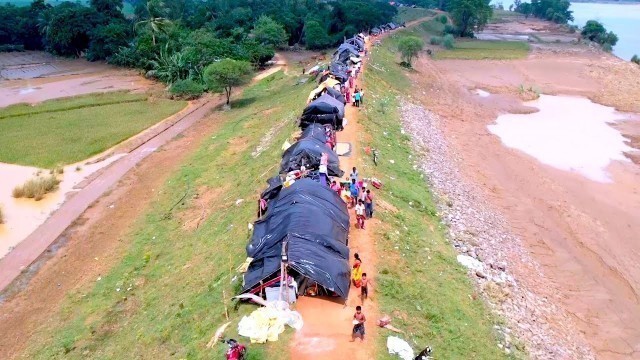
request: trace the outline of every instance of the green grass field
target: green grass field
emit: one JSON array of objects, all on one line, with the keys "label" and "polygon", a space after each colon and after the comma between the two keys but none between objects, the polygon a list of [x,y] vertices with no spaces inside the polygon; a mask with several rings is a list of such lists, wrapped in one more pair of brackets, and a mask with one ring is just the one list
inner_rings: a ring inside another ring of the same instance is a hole
[{"label": "green grass field", "polygon": [[[383,46],[375,48],[371,54],[370,64],[364,74],[365,83],[364,88],[368,90],[363,123],[372,141],[368,145],[379,150],[381,159],[377,167],[370,161],[367,169],[375,169],[375,175],[385,182],[383,191],[378,191],[378,197],[393,206],[397,211],[376,211],[384,226],[376,229],[376,241],[378,254],[379,272],[375,294],[382,313],[394,315],[393,325],[409,333],[405,338],[416,347],[433,346],[436,359],[502,359],[508,357],[496,347],[496,340],[492,327],[498,320],[491,315],[482,300],[472,300],[473,286],[464,269],[456,262],[456,253],[445,238],[431,193],[420,172],[412,167],[416,158],[411,149],[409,136],[401,133],[398,97],[406,97],[406,90],[411,86],[404,69],[397,64],[399,55],[395,52],[395,43],[402,34],[383,42]],[[386,338],[379,338],[378,343],[380,359],[397,359],[386,354]],[[408,29],[407,32],[421,33],[422,29]]]},{"label": "green grass field", "polygon": [[[295,119],[302,111],[308,94],[315,84],[295,85],[297,79],[279,72],[260,81],[241,94],[237,93],[231,111],[214,113],[221,125],[162,187],[147,213],[140,215],[134,231],[122,240],[129,244],[126,254],[100,281],[68,294],[61,311],[52,315],[51,319],[30,343],[26,356],[33,359],[125,359],[142,358],[165,359],[216,359],[221,357],[222,349],[209,350],[205,347],[218,326],[224,322],[223,290],[228,298],[239,290],[241,278],[234,270],[246,257],[245,248],[248,238],[247,224],[255,220],[255,200],[266,185],[265,180],[275,173],[281,156],[281,145],[296,129]],[[267,345],[250,345],[250,359],[287,359],[288,338],[293,333],[288,329],[281,341]],[[202,209],[195,196],[197,191],[216,191],[224,189],[210,206],[212,213],[204,219],[196,231],[183,228],[183,223],[201,215]],[[242,316],[254,310],[256,306],[242,305],[237,309],[228,305],[233,322],[226,335],[237,339],[237,324]],[[269,140],[267,149],[255,158],[251,154],[275,124],[284,124]],[[171,212],[167,211],[186,193],[186,198]],[[236,199],[246,199],[239,206],[235,205]]]},{"label": "green grass field", "polygon": [[101,152],[121,142],[180,110],[186,106],[186,102],[150,98],[145,94],[132,94],[121,92],[104,93],[52,100],[35,105],[19,104],[0,109],[0,162],[12,163],[47,168],[81,161]]},{"label": "green grass field", "polygon": [[469,40],[463,40],[457,39],[456,43],[453,49],[449,50],[444,49],[436,51],[435,56],[436,59],[453,59],[476,60],[505,60],[520,59],[527,58],[530,48],[528,43],[516,41],[491,41]]}]

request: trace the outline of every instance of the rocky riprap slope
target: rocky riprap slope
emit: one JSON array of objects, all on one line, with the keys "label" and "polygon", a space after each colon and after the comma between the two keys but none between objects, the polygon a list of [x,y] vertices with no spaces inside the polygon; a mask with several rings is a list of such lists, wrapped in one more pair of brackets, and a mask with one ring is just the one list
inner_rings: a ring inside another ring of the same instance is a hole
[{"label": "rocky riprap slope", "polygon": [[519,238],[512,233],[504,217],[484,200],[481,191],[465,179],[459,171],[459,159],[449,146],[440,125],[441,121],[437,115],[420,106],[403,101],[400,107],[403,131],[410,136],[414,147],[420,156],[415,166],[424,172],[436,200],[441,221],[448,230],[448,239],[459,253],[458,261],[469,270],[470,276],[475,280],[477,290],[493,310],[506,321],[506,326],[494,325],[498,341],[496,345],[508,353],[525,351],[532,359],[596,359],[581,335],[572,325],[572,320],[566,312],[550,300],[535,293],[536,286],[525,279],[516,279],[514,273],[527,274],[527,278],[535,278],[537,284],[544,283],[544,276],[538,264],[532,259]]}]

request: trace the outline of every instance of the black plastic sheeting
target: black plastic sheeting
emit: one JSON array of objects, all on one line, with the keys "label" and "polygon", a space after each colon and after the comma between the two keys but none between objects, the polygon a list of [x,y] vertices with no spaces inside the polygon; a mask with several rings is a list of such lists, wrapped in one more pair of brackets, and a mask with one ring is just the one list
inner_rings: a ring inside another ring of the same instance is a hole
[{"label": "black plastic sheeting", "polygon": [[284,153],[282,157],[280,172],[285,173],[296,170],[300,170],[301,166],[304,165],[306,169],[315,170],[319,169],[322,152],[328,154],[327,175],[335,177],[342,177],[344,173],[339,166],[339,156],[323,142],[311,137],[300,140],[289,147]]},{"label": "black plastic sheeting", "polygon": [[350,273],[348,241],[349,219],[346,205],[334,191],[309,179],[300,179],[287,188],[282,188],[275,198],[269,202],[269,207],[265,217],[255,222],[253,235],[246,249],[248,256],[254,258],[244,276],[243,292],[249,291],[263,280],[279,273],[283,242],[287,242],[286,250],[290,268],[309,278],[343,298],[347,298],[350,284]]},{"label": "black plastic sheeting", "polygon": [[323,143],[325,143],[329,140],[327,136],[326,130],[324,126],[319,124],[311,124],[310,126],[303,130],[300,139],[312,138],[317,140]]},{"label": "black plastic sheeting", "polygon": [[340,129],[342,126],[342,120],[344,116],[344,110],[345,104],[325,93],[317,99],[310,103],[304,110],[300,120],[300,127],[304,129],[313,123],[316,123],[326,125],[331,125],[336,129]]},{"label": "black plastic sheeting", "polygon": [[346,100],[344,95],[339,91],[334,88],[330,87],[327,87],[325,90],[326,94],[329,95],[334,98],[340,102],[344,104],[346,104]]},{"label": "black plastic sheeting", "polygon": [[352,37],[354,38],[348,39],[345,42],[356,47],[358,51],[364,51],[365,47],[364,41],[357,37]]}]

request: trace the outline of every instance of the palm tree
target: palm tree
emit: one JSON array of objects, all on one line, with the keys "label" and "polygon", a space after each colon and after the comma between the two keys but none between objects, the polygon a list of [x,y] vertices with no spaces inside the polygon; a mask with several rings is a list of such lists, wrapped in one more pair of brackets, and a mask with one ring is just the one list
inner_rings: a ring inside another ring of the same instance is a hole
[{"label": "palm tree", "polygon": [[161,1],[150,0],[145,5],[148,18],[140,21],[135,24],[134,29],[137,30],[141,26],[148,27],[151,33],[152,37],[153,45],[156,46],[156,34],[162,33],[166,35],[168,28],[173,24],[170,20],[163,16],[166,12],[165,4]]}]

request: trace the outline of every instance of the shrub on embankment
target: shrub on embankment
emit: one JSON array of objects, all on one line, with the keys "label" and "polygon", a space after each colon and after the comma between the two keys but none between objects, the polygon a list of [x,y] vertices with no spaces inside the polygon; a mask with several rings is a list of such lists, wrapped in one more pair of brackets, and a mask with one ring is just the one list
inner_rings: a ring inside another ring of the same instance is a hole
[{"label": "shrub on embankment", "polygon": [[600,44],[605,51],[611,51],[612,47],[616,45],[618,38],[616,34],[606,29],[603,24],[595,20],[589,20],[582,29],[581,34],[582,38]]},{"label": "shrub on embankment", "polygon": [[4,216],[2,206],[0,206],[0,224],[3,224],[4,222]]},{"label": "shrub on embankment", "polygon": [[634,64],[640,65],[640,57],[637,56],[639,55],[633,55],[632,59],[631,57],[631,62],[636,63]]},{"label": "shrub on embankment", "polygon": [[57,189],[61,181],[57,179],[54,175],[51,175],[47,177],[37,177],[29,180],[22,185],[15,187],[12,194],[14,198],[29,198],[33,199],[37,201],[43,199],[46,194],[52,192]]}]

